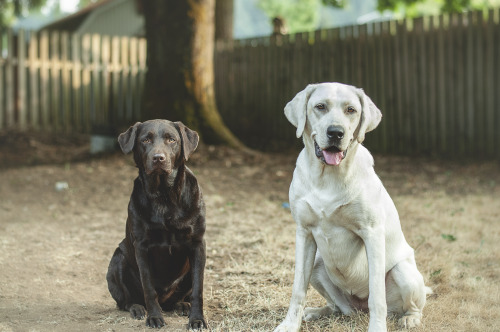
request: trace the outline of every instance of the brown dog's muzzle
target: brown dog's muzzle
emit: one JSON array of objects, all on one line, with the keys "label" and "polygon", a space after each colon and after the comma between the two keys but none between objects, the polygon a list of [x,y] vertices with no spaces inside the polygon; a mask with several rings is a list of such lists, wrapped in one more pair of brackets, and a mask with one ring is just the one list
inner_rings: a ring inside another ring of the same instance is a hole
[{"label": "brown dog's muzzle", "polygon": [[153,159],[153,164],[156,164],[165,162],[166,159],[165,154],[161,153],[159,154],[154,154]]},{"label": "brown dog's muzzle", "polygon": [[148,159],[146,165],[146,173],[149,175],[157,171],[166,173],[167,175],[171,173],[172,171],[172,166],[170,161],[164,153],[155,153],[151,156],[148,156],[147,159]]}]

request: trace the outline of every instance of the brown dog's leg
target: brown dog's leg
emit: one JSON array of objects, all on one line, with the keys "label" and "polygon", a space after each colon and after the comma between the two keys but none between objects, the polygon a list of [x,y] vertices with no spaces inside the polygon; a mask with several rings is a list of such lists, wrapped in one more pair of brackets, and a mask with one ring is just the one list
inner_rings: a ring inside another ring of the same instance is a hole
[{"label": "brown dog's leg", "polygon": [[160,328],[164,326],[165,322],[162,316],[162,311],[157,299],[159,298],[152,282],[151,271],[148,261],[147,250],[141,242],[135,242],[135,253],[141,281],[144,293],[144,297],[147,311],[146,325],[153,328]]},{"label": "brown dog's leg", "polygon": [[193,284],[191,298],[191,310],[189,318],[189,324],[188,328],[195,329],[207,328],[207,325],[203,315],[203,291],[204,271],[206,260],[206,245],[204,240],[197,243],[193,243],[189,258],[191,267],[191,273]]},{"label": "brown dog's leg", "polygon": [[107,276],[106,276],[110,293],[117,303],[118,307],[122,310],[130,311],[131,316],[135,319],[142,319],[145,317],[146,313],[144,306],[144,297],[142,291],[142,287],[138,275],[129,265],[120,247],[115,250],[115,251],[108,268]]}]

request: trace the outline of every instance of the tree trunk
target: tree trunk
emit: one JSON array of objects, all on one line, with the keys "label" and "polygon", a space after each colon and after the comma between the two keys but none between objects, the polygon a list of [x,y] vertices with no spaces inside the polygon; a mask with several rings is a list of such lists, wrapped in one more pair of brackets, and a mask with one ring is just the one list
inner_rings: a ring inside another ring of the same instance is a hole
[{"label": "tree trunk", "polygon": [[233,17],[234,5],[233,0],[216,0],[215,13],[215,41],[224,40],[233,40]]},{"label": "tree trunk", "polygon": [[197,131],[205,142],[211,144],[225,144],[240,148],[244,146],[230,131],[223,122],[217,109],[214,92],[214,70],[213,65],[214,43],[214,16],[215,4],[214,0],[142,0],[142,8],[145,18],[147,46],[147,71],[143,105],[143,109],[147,118],[164,118],[174,121],[181,121],[192,129]]}]

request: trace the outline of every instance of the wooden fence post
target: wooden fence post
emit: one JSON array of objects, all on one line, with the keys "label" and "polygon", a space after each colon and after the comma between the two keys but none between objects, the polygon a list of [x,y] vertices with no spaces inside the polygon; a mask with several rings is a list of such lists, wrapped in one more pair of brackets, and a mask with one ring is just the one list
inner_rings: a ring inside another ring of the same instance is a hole
[{"label": "wooden fence post", "polygon": [[99,126],[104,122],[103,113],[101,109],[102,88],[100,78],[100,69],[101,40],[101,36],[94,33],[91,37],[91,64],[92,62],[91,71],[91,97],[90,101],[93,112],[91,114],[91,131],[95,129],[96,125]]},{"label": "wooden fence post", "polygon": [[29,101],[29,120],[30,126],[36,129],[40,129],[40,109],[39,86],[39,82],[40,78],[39,75],[40,63],[38,59],[38,37],[36,33],[32,32],[31,31],[30,36],[28,55],[28,62],[30,82],[29,95],[28,97]]},{"label": "wooden fence post", "polygon": [[24,30],[19,30],[17,36],[17,86],[15,108],[17,111],[17,121],[18,125],[21,130],[25,130],[27,127],[27,104],[26,100],[27,94],[26,66],[26,35]]},{"label": "wooden fence post", "polygon": [[95,110],[94,105],[91,100],[92,92],[92,78],[91,74],[92,70],[91,59],[92,48],[91,35],[87,34],[82,36],[81,44],[83,46],[81,47],[82,53],[81,52],[82,70],[82,106],[83,126],[86,133],[90,132],[91,128],[91,124],[94,119],[95,113],[94,115]]},{"label": "wooden fence post", "polygon": [[60,37],[60,32],[52,31],[50,35],[50,58],[51,62],[50,77],[51,99],[50,105],[51,121],[53,129],[58,133],[61,129],[61,102],[60,95],[61,91],[60,86],[60,72],[61,68],[60,55],[59,43]]},{"label": "wooden fence post", "polygon": [[5,110],[5,86],[3,81],[4,75],[5,61],[3,55],[3,48],[4,32],[1,28],[0,31],[0,130],[1,130],[5,127],[6,127],[5,121],[5,117],[6,113],[4,110]]},{"label": "wooden fence post", "polygon": [[49,57],[49,37],[47,31],[42,31],[40,38],[40,90],[41,88],[40,99],[41,125],[43,129],[48,130],[51,128],[50,109],[50,88],[49,81],[50,83],[49,70],[50,66]]},{"label": "wooden fence post", "polygon": [[61,103],[61,123],[63,131],[67,133],[71,132],[72,128],[74,113],[74,109],[73,111],[70,98],[71,92],[70,75],[70,71],[72,67],[72,63],[70,62],[69,49],[69,36],[67,32],[63,32],[61,35],[61,53],[60,51],[61,69],[60,79],[61,85],[61,97],[60,95]]},{"label": "wooden fence post", "polygon": [[15,59],[14,52],[15,48],[13,34],[11,29],[7,29],[7,54],[5,70],[6,70],[5,77],[5,85],[6,115],[5,119],[7,127],[16,127],[15,118],[15,100],[14,96],[15,90],[15,82],[14,78],[15,64],[14,65]]}]

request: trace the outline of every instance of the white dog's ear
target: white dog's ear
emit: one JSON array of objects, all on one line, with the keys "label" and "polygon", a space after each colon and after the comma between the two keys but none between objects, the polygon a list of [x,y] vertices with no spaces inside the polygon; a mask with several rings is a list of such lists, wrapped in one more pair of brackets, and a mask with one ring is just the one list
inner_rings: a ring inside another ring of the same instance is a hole
[{"label": "white dog's ear", "polygon": [[382,113],[372,101],[364,92],[361,88],[357,90],[362,106],[362,111],[361,116],[360,123],[358,127],[357,140],[360,144],[364,141],[365,135],[368,132],[373,130],[377,127],[380,122],[382,118]]},{"label": "white dog's ear", "polygon": [[285,115],[289,121],[291,123],[297,128],[296,133],[297,138],[301,137],[305,127],[307,115],[306,114],[307,103],[309,98],[311,94],[314,90],[317,84],[309,84],[305,89],[296,94],[296,96],[285,106],[284,111]]}]

